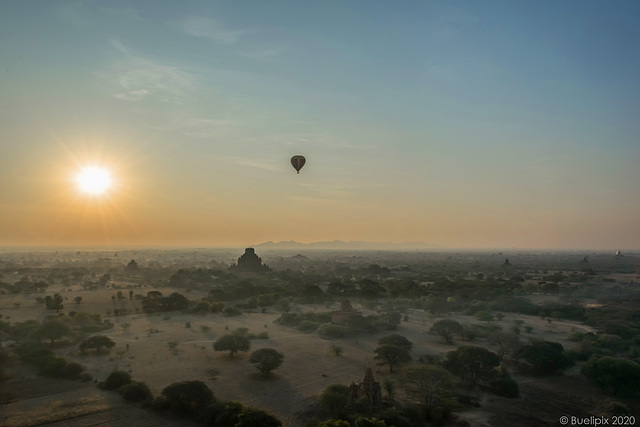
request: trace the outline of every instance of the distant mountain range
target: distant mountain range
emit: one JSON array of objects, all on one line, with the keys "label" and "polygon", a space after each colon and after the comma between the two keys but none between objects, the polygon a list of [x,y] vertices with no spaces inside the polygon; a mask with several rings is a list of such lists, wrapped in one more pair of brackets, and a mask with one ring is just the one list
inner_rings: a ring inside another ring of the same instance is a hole
[{"label": "distant mountain range", "polygon": [[253,248],[268,249],[338,249],[381,250],[422,249],[443,249],[447,246],[440,246],[422,242],[406,242],[402,243],[382,242],[345,241],[335,240],[334,241],[316,242],[304,243],[293,241],[284,241],[274,242],[270,241],[254,245]]}]

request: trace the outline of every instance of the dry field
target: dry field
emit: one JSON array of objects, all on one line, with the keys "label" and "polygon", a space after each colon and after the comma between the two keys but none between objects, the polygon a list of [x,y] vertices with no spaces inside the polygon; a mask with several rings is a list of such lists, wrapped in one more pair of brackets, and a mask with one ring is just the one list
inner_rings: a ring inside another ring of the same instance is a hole
[{"label": "dry field", "polygon": [[[390,332],[331,341],[272,323],[280,314],[271,309],[266,313],[253,313],[227,318],[217,314],[196,315],[174,312],[150,315],[136,314],[107,318],[116,325],[105,332],[117,345],[106,355],[81,355],[76,346],[60,348],[57,352],[69,360],[79,361],[95,379],[102,380],[114,369],[129,371],[135,380],[146,382],[155,394],[173,382],[201,379],[211,388],[218,399],[236,400],[270,412],[282,420],[285,426],[297,426],[296,414],[305,410],[328,385],[338,383],[347,385],[352,381],[362,379],[366,365],[375,366],[373,350],[378,339]],[[238,328],[248,328],[251,333],[269,332],[269,339],[252,341],[252,350],[271,346],[285,355],[285,363],[270,377],[264,378],[247,362],[248,354],[241,354],[231,359],[227,353],[215,352],[211,344],[219,337]],[[79,412],[73,412],[53,394],[38,397],[37,406],[50,416],[62,420],[86,415],[94,408],[98,413],[106,407],[123,405],[119,396],[101,392],[92,384],[71,383],[77,388],[64,401],[74,398]],[[455,349],[454,345],[443,344],[438,337],[426,333],[436,319],[417,310],[409,312],[409,321],[402,323],[396,332],[405,336],[414,343],[413,356],[442,353]],[[565,339],[572,330],[589,331],[588,327],[577,322],[553,321],[551,330],[547,321],[534,316],[507,314],[503,320],[494,322],[509,328],[514,319],[520,319],[533,328],[532,334],[522,332],[522,341],[531,336],[559,342],[569,349],[575,344]],[[76,310],[103,314],[116,307],[142,311],[139,301],[111,302],[112,290],[82,291],[59,291],[68,299],[64,311]],[[14,322],[32,319],[42,320],[52,313],[35,303],[35,296],[5,295],[0,302],[0,313]],[[28,425],[20,402],[4,405],[5,425]],[[482,409],[461,413],[473,425],[483,425],[489,414]],[[461,315],[450,315],[461,323],[479,323],[474,317]],[[375,367],[377,379],[388,376],[388,367]],[[335,356],[329,349],[334,344],[342,346],[344,350],[342,356]],[[299,306],[300,310],[327,311],[324,306]],[[220,373],[216,380],[208,378],[206,370],[216,368]],[[72,302],[75,296],[82,296],[84,301],[80,305]],[[483,340],[476,340],[473,344],[492,348]],[[401,367],[390,376],[397,379],[402,373]],[[193,292],[185,295],[192,300],[201,296]],[[175,349],[170,349],[169,342],[176,342]],[[166,295],[173,290],[160,289]],[[27,396],[25,401],[37,402]],[[143,419],[137,425],[145,425]]]}]

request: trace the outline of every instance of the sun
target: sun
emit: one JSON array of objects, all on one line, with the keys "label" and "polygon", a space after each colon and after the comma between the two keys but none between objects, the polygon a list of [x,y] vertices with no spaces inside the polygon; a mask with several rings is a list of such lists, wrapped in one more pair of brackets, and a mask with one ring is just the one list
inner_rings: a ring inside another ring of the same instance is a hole
[{"label": "sun", "polygon": [[110,171],[106,168],[99,166],[87,166],[80,170],[75,176],[75,181],[79,190],[83,193],[90,195],[100,195],[108,191],[112,187],[113,183]]}]

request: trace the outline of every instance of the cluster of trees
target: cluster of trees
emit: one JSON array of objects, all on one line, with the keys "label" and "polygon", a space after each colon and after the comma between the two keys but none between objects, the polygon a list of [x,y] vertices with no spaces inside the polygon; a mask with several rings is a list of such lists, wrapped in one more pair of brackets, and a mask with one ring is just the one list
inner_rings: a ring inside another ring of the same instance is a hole
[{"label": "cluster of trees", "polygon": [[148,386],[143,382],[133,381],[129,373],[115,370],[105,380],[98,383],[98,387],[119,393],[128,401],[140,403],[144,406],[148,406],[157,411],[169,410],[178,416],[190,418],[206,425],[213,425],[223,427],[278,427],[282,425],[280,421],[268,413],[251,407],[245,406],[239,402],[226,402],[217,400],[211,390],[201,381],[186,381],[173,383],[163,389],[159,396],[154,397]]},{"label": "cluster of trees", "polygon": [[181,294],[176,292],[174,292],[167,296],[157,295],[149,293],[147,297],[142,300],[142,305],[144,312],[148,313],[172,311],[181,310],[185,310],[189,308],[189,302],[187,298]]},{"label": "cluster of trees", "polygon": [[[271,348],[263,348],[250,353],[249,361],[260,373],[266,376],[279,367],[284,362],[284,355],[276,350]],[[231,359],[237,352],[249,352],[251,344],[247,331],[242,328],[234,333],[224,335],[216,340],[213,344],[214,351],[228,351]]]},{"label": "cluster of trees", "polygon": [[91,376],[87,374],[82,374],[85,368],[80,364],[75,362],[71,362],[60,356],[56,356],[52,350],[44,346],[40,341],[29,339],[18,344],[13,348],[13,352],[18,355],[23,362],[30,364],[37,368],[37,374],[57,378],[90,380]]}]

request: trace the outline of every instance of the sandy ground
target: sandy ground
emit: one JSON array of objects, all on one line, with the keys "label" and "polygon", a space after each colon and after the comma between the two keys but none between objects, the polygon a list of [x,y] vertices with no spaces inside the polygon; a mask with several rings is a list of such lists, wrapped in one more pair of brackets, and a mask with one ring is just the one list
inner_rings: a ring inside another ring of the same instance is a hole
[{"label": "sandy ground", "polygon": [[[198,315],[173,312],[152,315],[136,314],[108,318],[115,324],[114,328],[101,332],[116,342],[116,347],[107,354],[95,355],[81,355],[76,346],[64,347],[56,351],[67,358],[82,363],[93,377],[102,380],[114,369],[129,371],[135,380],[146,382],[155,394],[173,382],[189,380],[202,380],[211,388],[218,399],[235,400],[270,412],[282,420],[285,426],[296,426],[296,413],[305,409],[328,385],[338,383],[347,385],[351,382],[362,379],[367,364],[373,366],[378,381],[387,376],[399,378],[402,368],[390,375],[387,367],[376,367],[373,358],[377,340],[393,332],[386,332],[349,339],[325,340],[314,334],[307,334],[272,323],[280,314],[270,309],[267,313],[254,313],[228,318],[215,314]],[[251,351],[265,347],[273,347],[285,355],[284,363],[271,377],[263,378],[248,362],[248,354],[241,354],[231,359],[227,353],[215,352],[212,347],[213,342],[222,335],[241,327],[248,328],[251,333],[269,332],[269,340],[253,340]],[[455,346],[442,343],[439,337],[426,333],[436,319],[415,309],[395,332],[405,336],[414,343],[413,356],[442,353],[453,350]],[[559,342],[569,349],[576,345],[566,339],[571,330],[588,331],[592,329],[578,322],[552,321],[552,331],[547,321],[535,316],[507,314],[503,320],[492,322],[507,329],[515,318],[534,328],[530,335],[522,328],[521,341],[526,342],[529,336]],[[51,313],[35,302],[35,295],[0,295],[0,314],[14,322],[32,319],[42,320]],[[115,307],[110,298],[116,291],[108,290],[88,291],[75,290],[61,293],[70,300],[65,303],[65,312],[72,310],[104,314]],[[462,415],[475,425],[482,425],[485,418],[479,410],[466,412]],[[141,311],[140,301],[117,301],[116,306],[135,312],[135,306]],[[479,323],[475,318],[457,314],[446,316],[462,323]],[[336,356],[329,350],[334,343],[344,348],[342,356]],[[216,380],[209,379],[205,371],[215,367],[220,373]],[[301,310],[327,311],[323,306],[301,306]],[[484,340],[478,339],[471,343],[496,350]],[[71,302],[75,296],[83,296],[83,303],[77,304]],[[185,294],[191,301],[199,296],[195,293]],[[167,342],[178,342],[175,350],[171,350]],[[40,403],[55,407],[55,400]],[[201,326],[210,328],[209,332],[203,332]],[[123,322],[131,325],[126,329],[122,327]],[[160,289],[165,295],[172,290]],[[192,323],[190,328],[184,327],[187,322]],[[135,291],[146,294],[147,289]]]}]

